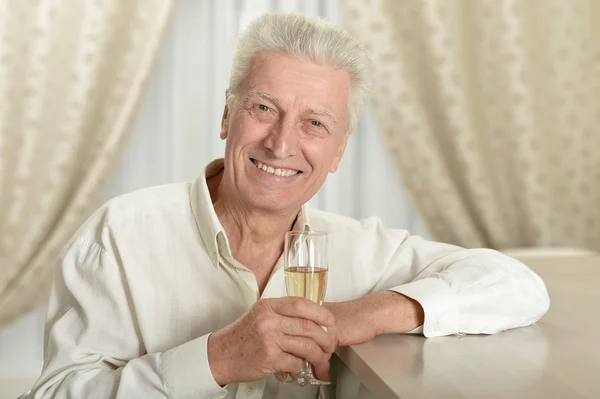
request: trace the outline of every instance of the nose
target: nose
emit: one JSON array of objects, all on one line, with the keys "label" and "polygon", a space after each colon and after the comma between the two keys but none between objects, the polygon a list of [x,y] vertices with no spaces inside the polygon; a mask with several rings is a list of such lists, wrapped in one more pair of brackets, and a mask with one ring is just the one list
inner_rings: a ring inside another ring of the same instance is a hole
[{"label": "nose", "polygon": [[295,155],[298,147],[298,132],[296,131],[296,127],[293,121],[284,119],[272,127],[263,143],[264,147],[269,150],[276,158],[281,159]]}]

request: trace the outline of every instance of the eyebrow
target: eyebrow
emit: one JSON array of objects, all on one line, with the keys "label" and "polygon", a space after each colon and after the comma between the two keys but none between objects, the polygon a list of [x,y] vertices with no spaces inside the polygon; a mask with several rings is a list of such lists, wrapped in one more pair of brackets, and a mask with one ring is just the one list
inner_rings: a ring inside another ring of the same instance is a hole
[{"label": "eyebrow", "polygon": [[253,89],[248,92],[246,98],[248,98],[257,95],[270,101],[276,104],[276,105],[280,105],[282,103],[281,102],[278,98],[274,96],[257,89]]},{"label": "eyebrow", "polygon": [[[281,101],[276,97],[272,95],[257,89],[253,89],[247,93],[246,98],[248,98],[256,95],[272,102],[277,105],[281,105]],[[330,112],[326,110],[310,108],[306,110],[307,113],[315,115],[327,116],[335,123],[337,123],[337,120],[334,115]]]},{"label": "eyebrow", "polygon": [[314,109],[311,108],[307,110],[308,113],[316,115],[328,116],[334,123],[337,123],[337,120],[333,114],[326,110]]}]

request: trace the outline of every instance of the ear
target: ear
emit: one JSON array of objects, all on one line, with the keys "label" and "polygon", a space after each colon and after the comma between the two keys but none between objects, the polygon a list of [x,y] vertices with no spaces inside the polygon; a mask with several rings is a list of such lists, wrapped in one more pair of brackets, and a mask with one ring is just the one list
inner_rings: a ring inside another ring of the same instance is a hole
[{"label": "ear", "polygon": [[227,89],[225,94],[226,96],[226,100],[222,117],[221,125],[220,138],[224,140],[227,138],[228,132],[228,120],[230,113],[229,114],[229,109],[228,102],[230,95],[229,89]]},{"label": "ear", "polygon": [[333,160],[332,161],[330,168],[330,173],[334,173],[337,172],[339,165],[340,162],[344,153],[349,138],[347,135],[343,140]]}]

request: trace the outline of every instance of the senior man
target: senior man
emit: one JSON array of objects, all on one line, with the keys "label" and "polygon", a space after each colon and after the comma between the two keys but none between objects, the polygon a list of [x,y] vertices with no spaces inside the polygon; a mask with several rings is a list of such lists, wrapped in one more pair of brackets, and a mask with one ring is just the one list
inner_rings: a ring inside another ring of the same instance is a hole
[{"label": "senior man", "polygon": [[[317,378],[329,379],[329,359],[336,346],[364,342],[384,333],[421,333],[428,337],[463,333],[486,334],[536,323],[550,305],[543,281],[521,263],[492,250],[470,250],[425,240],[401,230],[385,229],[377,218],[359,221],[312,209],[305,204],[319,190],[329,173],[335,173],[368,91],[369,61],[358,42],[344,31],[320,20],[292,14],[260,16],[239,36],[219,135],[226,141],[225,157],[210,163],[195,182],[148,188],[111,200],[91,217],[64,248],[51,296],[45,336],[44,370],[30,397],[35,398],[316,398],[318,387],[297,387],[280,381],[299,372],[304,358],[313,364]],[[330,233],[330,281],[324,307],[304,299],[286,297],[281,256],[285,231],[311,229]]]}]

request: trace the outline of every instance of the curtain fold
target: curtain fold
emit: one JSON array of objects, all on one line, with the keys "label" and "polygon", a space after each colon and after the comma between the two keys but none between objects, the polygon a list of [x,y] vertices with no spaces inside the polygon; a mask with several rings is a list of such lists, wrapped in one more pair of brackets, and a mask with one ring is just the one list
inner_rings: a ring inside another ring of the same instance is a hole
[{"label": "curtain fold", "polygon": [[111,178],[159,47],[174,0],[115,0],[76,2],[56,0],[23,1],[8,0],[0,3],[0,326],[7,324],[46,299],[60,249],[85,219],[102,202],[107,180]]},{"label": "curtain fold", "polygon": [[600,4],[594,0],[558,0],[536,1],[500,0],[344,0],[348,26],[368,46],[374,65],[374,92],[373,105],[383,136],[396,167],[415,204],[434,238],[468,247],[508,248],[569,245],[600,250],[600,88]]}]

